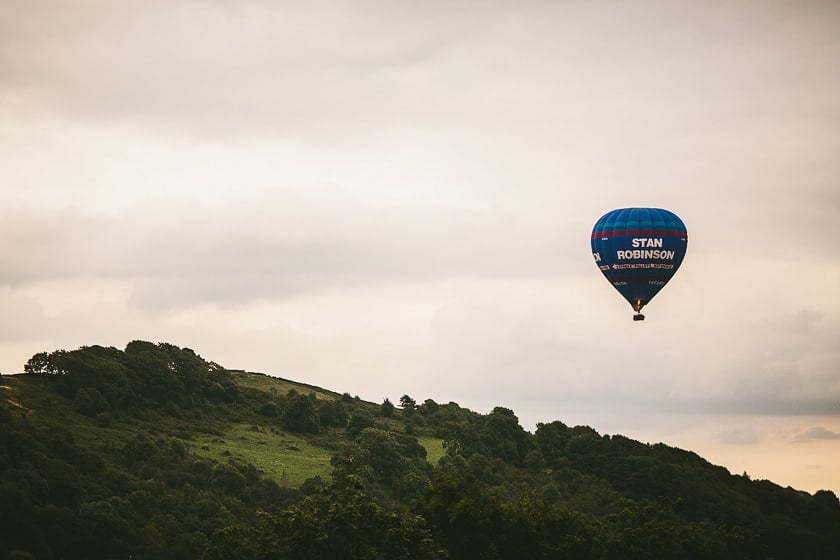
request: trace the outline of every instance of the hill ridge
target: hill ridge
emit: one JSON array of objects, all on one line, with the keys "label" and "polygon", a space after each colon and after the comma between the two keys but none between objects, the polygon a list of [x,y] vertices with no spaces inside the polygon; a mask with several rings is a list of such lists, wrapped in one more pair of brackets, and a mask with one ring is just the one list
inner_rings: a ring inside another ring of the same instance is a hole
[{"label": "hill ridge", "polygon": [[[822,490],[813,494],[731,473],[694,452],[553,421],[539,424],[533,433],[523,429],[513,411],[500,406],[483,415],[452,402],[444,404],[403,395],[397,407],[387,399],[380,403],[265,373],[226,369],[189,349],[165,343],[133,341],[124,348],[90,346],[33,355],[22,374],[0,376],[0,523],[0,557],[73,558],[162,557],[211,558],[383,558],[827,558],[840,557],[840,505],[834,492]],[[43,539],[43,527],[50,527],[50,539]]]}]

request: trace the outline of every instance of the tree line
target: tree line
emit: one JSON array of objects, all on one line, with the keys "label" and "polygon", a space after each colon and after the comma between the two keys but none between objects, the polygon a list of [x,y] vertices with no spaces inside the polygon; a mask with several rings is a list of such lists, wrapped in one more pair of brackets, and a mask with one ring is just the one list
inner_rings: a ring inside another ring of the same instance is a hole
[{"label": "tree line", "polygon": [[[379,404],[302,386],[281,393],[254,389],[231,372],[185,348],[134,340],[123,350],[93,346],[33,355],[22,376],[0,377],[5,396],[16,390],[18,399],[0,400],[0,558],[362,559],[495,559],[840,558],[840,501],[828,490],[810,494],[733,474],[688,451],[600,434],[586,426],[568,426],[557,420],[538,425],[533,434],[522,428],[514,412],[501,406],[481,415],[453,403],[419,402],[405,394],[396,406],[388,398]],[[231,423],[250,423],[296,434],[332,451],[330,478],[312,477],[297,488],[282,487],[254,466],[233,457],[212,459],[195,454],[189,444],[196,430],[216,431]],[[420,436],[442,439],[446,454],[431,465]],[[93,442],[86,425],[101,438]]]}]

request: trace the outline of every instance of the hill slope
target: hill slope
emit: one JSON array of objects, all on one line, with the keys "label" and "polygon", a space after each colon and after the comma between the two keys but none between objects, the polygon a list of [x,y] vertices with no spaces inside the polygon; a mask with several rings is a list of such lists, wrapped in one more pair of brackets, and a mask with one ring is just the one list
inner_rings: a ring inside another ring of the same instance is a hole
[{"label": "hill slope", "polygon": [[840,504],[833,493],[823,490],[813,495],[732,474],[692,453],[663,445],[646,445],[621,436],[603,436],[585,426],[570,427],[558,421],[539,425],[533,434],[522,429],[513,411],[499,407],[485,416],[457,406],[403,397],[398,408],[388,401],[378,404],[301,383],[225,368],[174,345],[133,341],[123,350],[96,346],[34,355],[24,374],[0,377],[0,558],[600,558],[840,558]]}]

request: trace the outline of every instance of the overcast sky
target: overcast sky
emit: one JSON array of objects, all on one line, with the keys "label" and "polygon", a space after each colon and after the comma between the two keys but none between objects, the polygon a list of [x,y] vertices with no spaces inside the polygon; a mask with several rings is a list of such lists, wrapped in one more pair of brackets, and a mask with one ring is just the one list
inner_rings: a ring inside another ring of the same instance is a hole
[{"label": "overcast sky", "polygon": [[[526,429],[554,420],[692,450],[718,465],[803,490],[840,489],[840,3],[828,1],[425,1],[0,0],[0,372],[16,373],[33,353],[97,344],[122,348],[134,338],[185,346],[229,368],[263,372],[382,402],[383,398],[452,401],[485,414],[497,405],[513,409]],[[665,207],[680,216],[689,228],[689,253],[673,280],[646,309],[647,321],[634,323],[630,307],[599,273],[588,240],[595,221],[608,210],[629,206]]]}]

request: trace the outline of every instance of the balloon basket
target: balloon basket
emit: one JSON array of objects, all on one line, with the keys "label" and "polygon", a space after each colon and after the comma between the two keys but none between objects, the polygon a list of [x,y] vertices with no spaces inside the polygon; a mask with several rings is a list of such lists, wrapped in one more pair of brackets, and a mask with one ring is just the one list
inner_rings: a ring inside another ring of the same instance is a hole
[{"label": "balloon basket", "polygon": [[640,313],[637,313],[633,315],[633,320],[636,321],[642,321],[646,318],[645,317],[644,315]]}]

